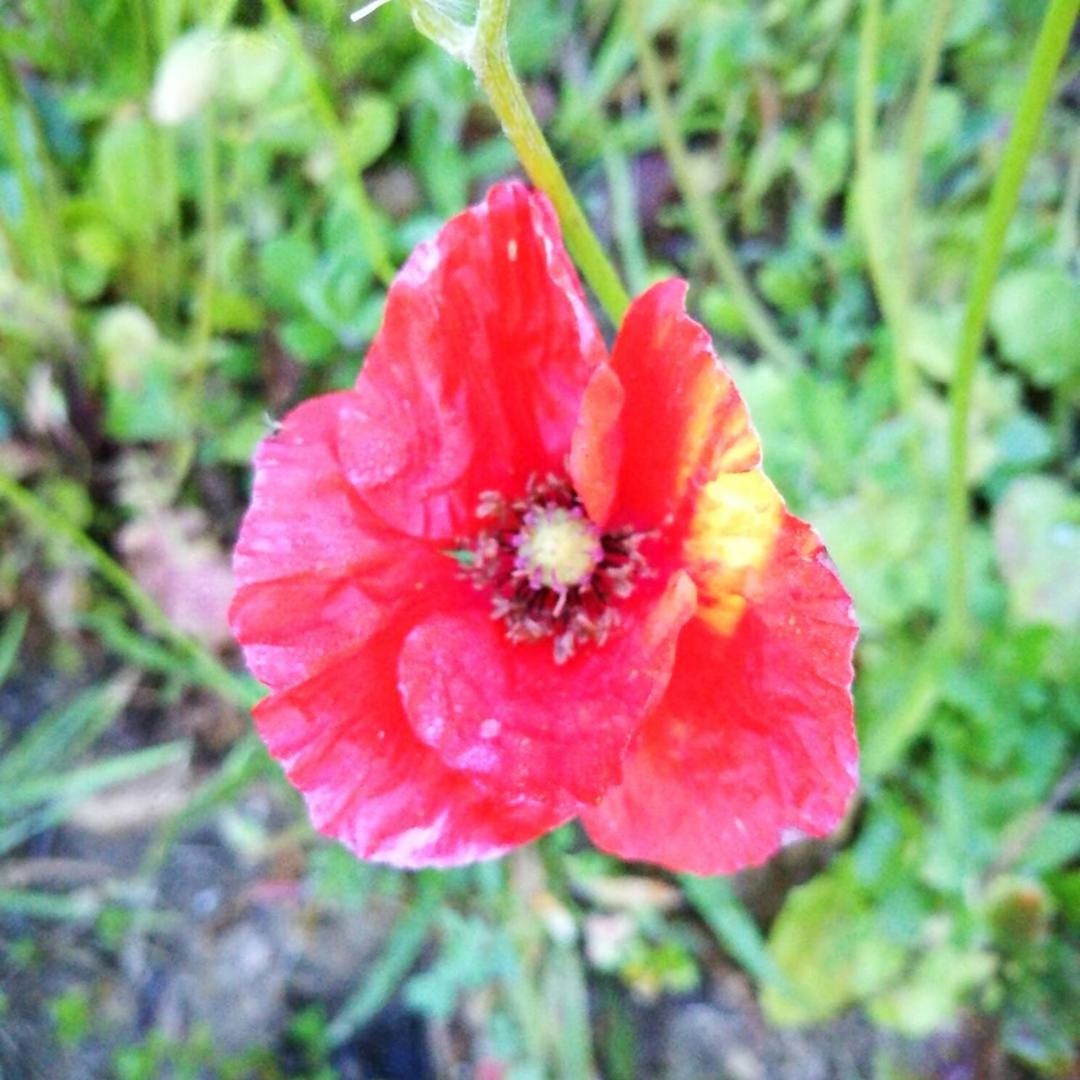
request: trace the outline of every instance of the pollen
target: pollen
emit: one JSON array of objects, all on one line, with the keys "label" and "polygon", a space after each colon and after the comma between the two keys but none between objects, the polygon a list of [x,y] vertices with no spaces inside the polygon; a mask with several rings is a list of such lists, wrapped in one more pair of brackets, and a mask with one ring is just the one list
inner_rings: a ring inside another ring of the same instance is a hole
[{"label": "pollen", "polygon": [[619,604],[633,593],[638,579],[651,573],[640,547],[652,534],[625,528],[603,532],[588,517],[570,482],[551,476],[529,481],[524,497],[511,501],[496,491],[482,494],[476,514],[481,524],[478,534],[451,552],[474,587],[490,594],[492,618],[503,621],[508,639],[517,644],[551,639],[555,662],[566,662],[585,644],[603,645],[620,624]]},{"label": "pollen", "polygon": [[580,585],[589,579],[603,558],[603,550],[598,529],[589,522],[580,508],[567,509],[560,506],[530,510],[525,517],[522,529],[517,538],[518,564],[529,577],[531,587],[558,590]]}]

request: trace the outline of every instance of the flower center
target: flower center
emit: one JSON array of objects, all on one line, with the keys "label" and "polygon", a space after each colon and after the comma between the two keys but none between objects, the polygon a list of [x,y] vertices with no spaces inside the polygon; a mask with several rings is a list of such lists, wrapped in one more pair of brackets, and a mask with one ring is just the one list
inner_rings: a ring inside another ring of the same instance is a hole
[{"label": "flower center", "polygon": [[552,638],[555,662],[565,662],[586,642],[602,645],[620,622],[615,605],[633,592],[638,578],[650,574],[639,548],[648,535],[628,528],[604,532],[590,521],[571,484],[551,475],[544,480],[530,479],[524,497],[511,502],[495,491],[482,494],[476,514],[484,526],[476,536],[453,553],[476,588],[491,593],[492,617],[504,621],[508,638],[515,643]]},{"label": "flower center", "polygon": [[580,508],[566,509],[560,505],[549,508],[533,508],[526,513],[522,528],[517,537],[518,563],[528,575],[532,588],[545,587],[556,590],[579,586],[589,578],[602,560],[604,554],[599,531],[585,516]]}]

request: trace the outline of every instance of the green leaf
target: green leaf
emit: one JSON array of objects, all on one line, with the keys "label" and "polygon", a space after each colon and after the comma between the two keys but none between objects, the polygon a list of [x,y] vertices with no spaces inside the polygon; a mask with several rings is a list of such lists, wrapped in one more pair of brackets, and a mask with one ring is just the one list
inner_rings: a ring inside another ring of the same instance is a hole
[{"label": "green leaf", "polygon": [[1080,854],[1080,813],[1070,812],[1061,812],[1050,815],[1028,847],[1018,864],[1018,868],[1033,874],[1043,874],[1074,862]]},{"label": "green leaf", "polygon": [[996,967],[996,959],[988,953],[977,951],[966,952],[949,945],[938,945],[920,958],[913,972],[897,987],[869,1002],[869,1014],[879,1024],[896,1029],[910,1037],[924,1037],[946,1026],[971,991],[990,977]]},{"label": "green leaf", "polygon": [[819,204],[823,203],[842,188],[850,168],[851,158],[851,137],[848,125],[838,117],[828,117],[815,129],[811,150],[812,178],[813,182],[811,196]]},{"label": "green leaf", "polygon": [[990,317],[990,324],[1005,357],[1041,386],[1061,386],[1080,375],[1080,283],[1061,268],[1047,266],[1018,269],[1003,277],[994,293]]},{"label": "green leaf", "polygon": [[1080,628],[1080,575],[1075,571],[1080,564],[1080,499],[1059,480],[1043,476],[1028,476],[1015,480],[994,510],[993,523],[994,546],[1003,577],[1008,585],[1010,602],[1016,617],[1025,622],[1050,624],[1064,630]]},{"label": "green leaf", "polygon": [[770,933],[769,952],[785,978],[790,990],[773,984],[765,987],[760,1001],[771,1022],[784,1025],[809,1024],[825,1020],[855,1002],[866,999],[896,979],[903,966],[905,951],[897,944],[883,938],[874,920],[872,904],[859,885],[850,856],[842,856],[823,874],[791,892]]},{"label": "green leaf", "polygon": [[303,308],[298,296],[298,285],[314,273],[317,260],[316,251],[310,239],[300,232],[291,232],[273,238],[261,247],[258,258],[259,274],[262,295],[270,306],[280,311],[292,314]]},{"label": "green leaf", "polygon": [[122,304],[105,312],[98,322],[95,339],[107,375],[105,427],[111,436],[122,441],[159,441],[181,438],[190,430],[190,411],[185,407],[179,384],[184,357],[177,347],[161,337],[154,322],[136,305]]},{"label": "green leaf", "polygon": [[94,172],[97,191],[112,223],[127,237],[147,239],[152,236],[159,220],[160,205],[158,201],[160,185],[154,181],[153,166],[155,155],[155,134],[149,122],[139,116],[119,115],[101,134],[95,145]]},{"label": "green leaf", "polygon": [[347,135],[352,152],[354,167],[362,172],[384,155],[393,142],[397,131],[397,111],[393,102],[385,96],[369,93],[358,97],[353,104],[348,123]]}]

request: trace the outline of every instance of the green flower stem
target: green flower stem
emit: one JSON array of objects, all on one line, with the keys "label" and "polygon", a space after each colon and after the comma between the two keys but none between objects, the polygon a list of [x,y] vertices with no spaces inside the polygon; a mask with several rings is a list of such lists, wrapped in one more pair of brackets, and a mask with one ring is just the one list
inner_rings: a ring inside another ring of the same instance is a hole
[{"label": "green flower stem", "polygon": [[551,199],[561,222],[568,250],[614,324],[618,326],[630,301],[618,275],[591,227],[545,138],[513,69],[508,50],[507,34],[510,0],[480,0],[469,62],[531,180]]},{"label": "green flower stem", "polygon": [[0,472],[0,501],[6,501],[18,515],[40,534],[51,541],[58,540],[79,553],[89,564],[131,607],[150,631],[166,642],[199,683],[241,707],[250,708],[259,697],[257,687],[249,680],[230,671],[198,641],[179,630],[157,604],[126,571],[87,535],[4,473]]},{"label": "green flower stem", "polygon": [[879,181],[874,154],[877,80],[880,57],[883,14],[883,0],[864,0],[859,37],[855,111],[856,161],[856,190],[858,206],[858,222],[865,240],[868,267],[874,290],[893,340],[895,389],[901,412],[911,414],[918,387],[917,374],[909,351],[908,307],[900,279],[893,275],[881,208],[878,202]]},{"label": "green flower stem", "polygon": [[395,269],[357,165],[355,156],[346,133],[322,84],[312,61],[305,48],[292,18],[281,0],[265,0],[275,27],[280,31],[294,63],[302,73],[310,106],[332,146],[345,191],[357,216],[365,249],[376,275],[386,286],[392,281]]},{"label": "green flower stem", "polygon": [[422,0],[413,0],[410,6],[416,27],[446,51],[465,62],[474,73],[531,181],[549,197],[558,215],[569,252],[613,323],[618,326],[629,303],[628,295],[581,208],[545,138],[511,64],[507,41],[510,0],[480,0],[475,26],[466,28]]},{"label": "green flower stem", "polygon": [[707,197],[700,188],[693,173],[689,151],[668,98],[660,63],[645,24],[643,0],[625,0],[625,8],[637,50],[640,73],[648,102],[657,122],[661,144],[693,225],[718,276],[730,293],[753,339],[763,352],[784,368],[791,370],[803,365],[800,356],[784,339],[765,306],[759,301],[727,240]]},{"label": "green flower stem", "polygon": [[950,392],[949,465],[948,489],[949,577],[945,625],[950,646],[958,650],[970,642],[967,633],[968,611],[967,554],[969,507],[967,481],[969,424],[975,370],[984,335],[992,292],[1002,261],[1007,231],[1018,203],[1022,183],[1040,131],[1042,117],[1052,97],[1056,74],[1063,58],[1080,8],[1080,0],[1050,0],[1040,29],[1009,138],[992,190],[984,229],[969,290]]}]

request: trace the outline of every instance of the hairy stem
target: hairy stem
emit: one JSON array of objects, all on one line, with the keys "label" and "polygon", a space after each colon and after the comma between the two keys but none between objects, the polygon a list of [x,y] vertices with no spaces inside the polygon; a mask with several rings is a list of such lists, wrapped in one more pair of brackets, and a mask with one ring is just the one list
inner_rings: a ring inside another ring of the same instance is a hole
[{"label": "hairy stem", "polygon": [[1051,0],[1046,10],[1032,56],[1012,128],[991,193],[986,219],[969,290],[950,391],[949,464],[948,489],[949,573],[945,628],[952,648],[959,650],[968,643],[967,539],[970,512],[967,483],[970,412],[976,366],[985,331],[993,286],[1001,265],[1007,231],[1018,203],[1022,183],[1040,131],[1042,117],[1052,97],[1056,76],[1080,8],[1080,0]]},{"label": "hairy stem", "polygon": [[558,215],[569,252],[615,326],[620,323],[629,301],[625,288],[592,229],[545,138],[511,64],[506,35],[511,0],[480,0],[475,26],[464,27],[421,0],[412,0],[411,10],[418,29],[446,51],[464,61],[474,73],[531,181],[549,197]]},{"label": "hairy stem", "polygon": [[637,50],[640,72],[649,106],[657,121],[661,144],[695,230],[718,276],[730,293],[755,343],[778,364],[790,370],[802,365],[796,350],[786,343],[769,312],[756,296],[734,253],[706,196],[701,190],[693,173],[689,151],[667,95],[660,63],[645,24],[643,0],[626,0],[625,7]]},{"label": "hairy stem", "polygon": [[561,222],[568,249],[612,321],[618,326],[629,302],[625,289],[590,225],[543,134],[510,61],[507,39],[510,0],[480,0],[469,62],[530,178],[551,199]]}]

